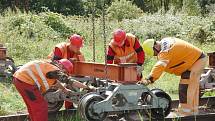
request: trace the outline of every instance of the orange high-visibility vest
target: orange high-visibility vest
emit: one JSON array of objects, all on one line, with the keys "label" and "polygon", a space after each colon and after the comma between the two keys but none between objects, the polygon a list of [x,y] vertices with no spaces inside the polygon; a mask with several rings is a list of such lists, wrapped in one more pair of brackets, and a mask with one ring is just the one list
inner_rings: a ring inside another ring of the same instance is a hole
[{"label": "orange high-visibility vest", "polygon": [[[69,59],[70,58],[68,54],[68,49],[67,48],[69,47],[70,43],[63,42],[58,44],[54,47],[57,48],[59,48],[62,54],[62,59]],[[77,52],[79,53],[74,53],[73,57],[71,58],[77,58],[78,60],[78,56],[83,54],[80,53],[82,52]],[[54,52],[55,48],[48,56],[48,59],[52,58],[54,56]]]},{"label": "orange high-visibility vest", "polygon": [[60,69],[57,67],[45,61],[33,61],[29,62],[20,68],[20,69],[15,72],[13,76],[18,79],[28,84],[32,85],[36,85],[42,93],[46,92],[50,87],[52,85],[56,82],[56,79],[52,79],[46,78],[46,74],[51,71],[58,70]]},{"label": "orange high-visibility vest", "polygon": [[[173,74],[180,76],[178,75],[180,75],[187,70],[192,67],[192,66],[197,60],[200,56],[202,52],[200,49],[187,42],[177,38],[173,38],[169,37],[170,38],[165,38],[161,40],[161,44],[163,41],[163,45],[162,43],[160,47],[164,49],[158,54],[158,61],[154,66],[150,74],[153,78],[153,80],[155,80],[159,78],[163,71]],[[173,44],[168,46],[170,47],[166,47],[164,46],[169,45],[164,42],[167,41]]]},{"label": "orange high-visibility vest", "polygon": [[136,63],[137,61],[137,54],[134,48],[135,40],[136,37],[132,34],[131,33],[127,33],[126,36],[127,41],[129,42],[129,46],[125,46],[125,49],[124,49],[121,47],[115,45],[111,43],[110,42],[110,46],[115,53],[114,62],[115,64],[122,63]]}]

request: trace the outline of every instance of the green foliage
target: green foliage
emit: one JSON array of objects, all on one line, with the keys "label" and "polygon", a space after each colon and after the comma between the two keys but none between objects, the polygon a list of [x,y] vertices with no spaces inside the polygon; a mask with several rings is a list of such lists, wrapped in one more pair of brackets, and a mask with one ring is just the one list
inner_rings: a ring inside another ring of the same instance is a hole
[{"label": "green foliage", "polygon": [[[52,15],[49,20],[48,13],[42,13],[38,15],[29,13],[30,14],[22,14],[24,13],[14,14],[13,12],[9,11],[8,12],[1,20],[0,23],[0,31],[1,41],[7,45],[8,49],[8,56],[12,57],[16,60],[26,60],[23,62],[26,62],[32,59],[37,59],[46,57],[50,52],[52,49],[53,45],[59,42],[60,41],[65,41],[68,36],[73,32],[71,28],[67,27],[62,18],[61,17],[56,15],[58,17],[52,19]],[[58,28],[53,28],[57,26]],[[56,24],[56,26],[53,25]],[[36,53],[31,53],[34,52]]]},{"label": "green foliage", "polygon": [[[191,42],[201,42],[199,43],[206,42],[214,42],[214,29],[213,31],[214,25],[214,15],[210,17],[204,18],[199,17],[195,16],[186,16],[179,14],[175,16],[169,14],[161,15],[157,14],[159,15],[154,14],[154,15],[143,16],[138,19],[132,20],[124,20],[122,26],[122,28],[124,28],[128,31],[136,34],[140,39],[142,41],[149,38],[154,38],[158,40],[164,37],[169,36],[175,36]],[[206,36],[202,38],[196,39],[198,31],[194,33],[194,28],[198,27],[201,26],[205,32]]]},{"label": "green foliage", "polygon": [[[105,3],[106,7],[108,7],[114,2],[116,2],[116,0],[28,0],[28,2],[25,2],[25,0],[20,0],[15,2],[10,0],[1,0],[0,3],[0,13],[4,12],[9,6],[12,10],[17,11],[16,7],[17,8],[22,11],[25,11],[25,9],[29,9],[29,11],[38,13],[43,12],[48,10],[54,12],[60,13],[64,15],[81,15],[88,16],[93,13],[92,12],[92,2],[95,2],[96,15],[101,15],[103,7],[103,3]],[[174,7],[174,11],[176,11],[181,12],[183,6],[183,11],[189,15],[199,15],[198,11],[200,11],[202,16],[206,16],[214,7],[213,6],[215,2],[214,0],[128,0],[135,4],[137,6],[146,13],[154,13],[162,10],[163,13],[165,13],[172,7]]]},{"label": "green foliage", "polygon": [[45,23],[46,24],[54,30],[60,33],[65,37],[69,37],[67,36],[71,35],[71,33],[74,33],[74,30],[73,30],[66,26],[66,25],[63,19],[63,18],[64,17],[59,14],[51,12],[45,12],[40,14],[42,17],[42,19]]},{"label": "green foliage", "polygon": [[139,8],[135,5],[133,5],[131,1],[123,0],[114,0],[116,1],[112,2],[112,4],[108,9],[107,11],[108,13],[109,18],[119,20],[117,21],[122,21],[122,19],[131,19],[138,18],[142,13],[141,9]]},{"label": "green foliage", "polygon": [[61,13],[65,15],[82,15],[84,14],[84,10],[83,1],[81,0],[31,0],[30,3],[30,7],[32,11],[35,11],[39,13],[39,12],[43,12],[44,8],[45,8],[53,12]]},{"label": "green foliage", "polygon": [[82,121],[82,120],[79,115],[78,113],[72,116],[73,117],[67,116],[67,117],[59,115],[58,117],[60,118],[57,118],[57,121]]},{"label": "green foliage", "polygon": [[215,92],[213,91],[208,91],[210,92],[206,92],[205,91],[204,96],[214,96],[215,94]]},{"label": "green foliage", "polygon": [[[4,15],[0,15],[0,40],[7,48],[7,54],[15,60],[16,65],[23,64],[29,61],[39,59],[45,59],[56,44],[60,42],[67,41],[64,35],[66,28],[69,28],[73,32],[79,33],[85,38],[85,45],[82,50],[85,56],[87,61],[92,61],[93,56],[92,52],[93,48],[92,43],[92,23],[90,18],[79,16],[63,16],[63,15],[50,12],[46,12],[38,14],[30,13],[26,14],[19,12],[16,14],[10,11],[6,11]],[[124,19],[120,22],[112,21],[106,21],[106,43],[107,45],[112,36],[112,31],[117,28],[121,28],[138,36],[141,43],[146,39],[151,38],[160,39],[167,36],[176,36],[192,43],[201,49],[205,52],[213,52],[215,44],[214,42],[215,34],[215,15],[209,16],[204,18],[197,16],[186,16],[182,14],[177,14],[176,16],[169,14],[165,14],[161,15],[156,13],[157,14],[149,15],[146,14],[136,19],[128,20],[130,19]],[[14,88],[0,83],[0,101],[1,109],[0,113],[5,114],[25,109],[25,106],[20,97]],[[177,98],[179,77],[165,73],[151,88],[158,87],[169,93],[174,99]],[[104,45],[102,19],[98,17],[95,20],[96,56],[96,62],[104,62],[105,53],[104,50]],[[143,74],[145,78],[149,73],[152,67],[156,63],[156,58],[150,58],[146,57]],[[201,35],[204,35],[203,39],[198,39]],[[199,30],[204,31],[202,34]]]},{"label": "green foliage", "polygon": [[184,0],[183,5],[182,11],[186,13],[187,15],[191,16],[195,16],[200,15],[201,11],[200,7],[197,1],[195,0]]},{"label": "green foliage", "polygon": [[193,28],[189,34],[188,36],[193,39],[201,43],[201,44],[207,42],[214,42],[215,40],[215,30],[214,32],[215,28],[215,21],[212,20],[211,22],[205,25],[201,25],[193,27]]},{"label": "green foliage", "polygon": [[23,111],[25,109],[23,100],[22,99],[18,93],[16,91],[14,86],[10,86],[12,85],[7,83],[2,83],[1,81],[3,80],[0,80],[1,83],[0,84],[0,115],[4,115],[10,113],[14,113],[15,109],[17,111]]}]

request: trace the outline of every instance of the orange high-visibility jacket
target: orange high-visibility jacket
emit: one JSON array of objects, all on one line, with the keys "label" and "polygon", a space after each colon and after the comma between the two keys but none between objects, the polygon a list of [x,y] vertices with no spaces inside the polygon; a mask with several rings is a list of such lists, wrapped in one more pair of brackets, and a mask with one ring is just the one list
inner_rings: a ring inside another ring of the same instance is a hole
[{"label": "orange high-visibility jacket", "polygon": [[31,85],[35,85],[39,88],[42,93],[46,92],[50,87],[52,85],[56,82],[56,79],[52,79],[46,78],[46,74],[51,71],[58,70],[60,69],[53,65],[48,62],[44,61],[32,61],[27,63],[18,70],[15,72],[13,76],[18,79],[26,83]]},{"label": "orange high-visibility jacket", "polygon": [[[62,54],[62,58],[65,59],[69,59],[70,58],[68,54],[68,49],[67,48],[69,47],[70,43],[63,42],[58,44],[54,47],[57,48],[59,48]],[[78,53],[74,53],[73,57],[71,58],[77,58],[78,60],[78,55],[82,55],[83,56],[81,52],[79,51]],[[49,59],[53,57],[54,53],[54,51],[55,49],[48,55],[48,57]]]},{"label": "orange high-visibility jacket", "polygon": [[111,43],[110,42],[110,46],[115,53],[114,62],[114,63],[118,64],[119,63],[125,62],[123,63],[136,63],[137,61],[137,54],[134,48],[135,40],[135,35],[131,34],[132,33],[127,33],[126,36],[127,41],[129,42],[129,46],[125,46],[125,49],[121,47],[115,45]]},{"label": "orange high-visibility jacket", "polygon": [[158,60],[157,62],[152,69],[150,75],[153,79],[153,81],[157,80],[161,75],[163,71],[173,74],[178,75],[180,75],[187,70],[192,67],[192,66],[202,53],[202,51],[198,48],[187,42],[177,38],[167,37],[169,38],[165,38],[160,41],[161,46],[161,50],[159,54],[158,55]]}]

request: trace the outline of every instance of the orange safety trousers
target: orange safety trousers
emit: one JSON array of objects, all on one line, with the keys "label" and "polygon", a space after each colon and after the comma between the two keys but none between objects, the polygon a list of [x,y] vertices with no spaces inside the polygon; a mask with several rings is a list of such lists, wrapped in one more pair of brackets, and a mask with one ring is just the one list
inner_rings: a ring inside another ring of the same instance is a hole
[{"label": "orange safety trousers", "polygon": [[179,83],[179,113],[183,115],[194,115],[198,114],[199,98],[199,82],[201,74],[206,64],[208,58],[204,57],[199,59],[192,65],[193,66],[181,75],[180,85]]},{"label": "orange safety trousers", "polygon": [[27,107],[31,121],[48,121],[48,104],[46,100],[43,97],[41,93],[37,88],[36,86],[28,84],[19,80],[16,78],[14,78],[13,81],[13,83],[18,91],[22,97]]}]

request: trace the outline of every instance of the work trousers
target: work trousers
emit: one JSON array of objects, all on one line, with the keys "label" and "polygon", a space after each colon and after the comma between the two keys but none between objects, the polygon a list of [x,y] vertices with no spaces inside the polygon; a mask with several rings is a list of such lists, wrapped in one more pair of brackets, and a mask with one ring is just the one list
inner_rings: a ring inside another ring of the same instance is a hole
[{"label": "work trousers", "polygon": [[44,98],[41,93],[36,86],[28,84],[19,80],[16,78],[14,78],[13,81],[13,83],[18,91],[22,97],[27,107],[31,121],[48,121],[48,104],[46,100]]},{"label": "work trousers", "polygon": [[183,115],[194,115],[198,114],[199,98],[199,82],[201,74],[206,64],[208,58],[204,57],[199,59],[192,65],[193,66],[181,75],[180,85],[179,83],[179,113],[181,113]]}]

